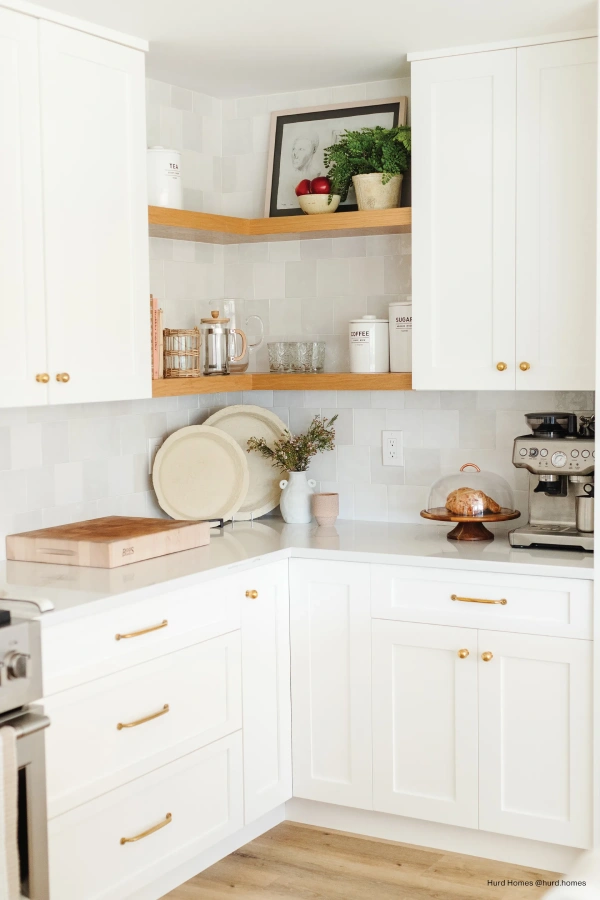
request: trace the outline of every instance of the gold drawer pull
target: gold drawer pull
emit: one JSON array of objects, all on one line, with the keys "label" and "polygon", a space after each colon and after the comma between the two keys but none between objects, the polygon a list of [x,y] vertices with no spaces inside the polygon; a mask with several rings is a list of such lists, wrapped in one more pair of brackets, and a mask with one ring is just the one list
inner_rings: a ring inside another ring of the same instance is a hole
[{"label": "gold drawer pull", "polygon": [[481,654],[481,657],[484,662],[492,661],[493,657],[493,653],[490,651],[486,651]]},{"label": "gold drawer pull", "polygon": [[56,376],[56,380],[61,383],[65,383],[69,382],[71,376],[67,373],[58,373]]},{"label": "gold drawer pull", "polygon": [[169,704],[165,704],[161,710],[142,718],[129,723],[117,723],[117,730],[136,727],[150,721],[167,714],[170,711]]},{"label": "gold drawer pull", "polygon": [[128,639],[147,634],[168,627],[168,620],[164,619],[160,624],[153,626],[134,632],[122,634],[115,634],[115,640]]},{"label": "gold drawer pull", "polygon": [[469,655],[469,650],[465,648],[464,649],[460,649],[458,652],[458,656],[460,659],[464,659],[468,657]]},{"label": "gold drawer pull", "polygon": [[50,379],[50,377],[48,373],[38,373],[40,374],[36,374],[35,379],[38,383],[48,383]]},{"label": "gold drawer pull", "polygon": [[495,600],[491,599],[486,599],[474,598],[462,597],[452,594],[450,599],[454,601],[475,603],[490,604],[494,604],[507,605],[508,600],[504,599]]},{"label": "gold drawer pull", "polygon": [[252,599],[257,599],[258,597],[258,591],[256,590],[246,590],[245,594],[247,598]]},{"label": "gold drawer pull", "polygon": [[154,833],[167,826],[172,820],[172,814],[168,812],[164,821],[133,837],[122,837],[119,844],[123,845],[129,843],[136,842]]}]

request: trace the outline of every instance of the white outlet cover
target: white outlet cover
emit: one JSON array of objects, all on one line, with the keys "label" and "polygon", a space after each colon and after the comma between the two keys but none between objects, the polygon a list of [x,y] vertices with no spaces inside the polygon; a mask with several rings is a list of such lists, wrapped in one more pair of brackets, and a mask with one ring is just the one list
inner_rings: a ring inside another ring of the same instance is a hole
[{"label": "white outlet cover", "polygon": [[382,431],[382,462],[384,466],[396,466],[400,467],[404,466],[403,441],[403,433],[400,431],[386,431]]}]

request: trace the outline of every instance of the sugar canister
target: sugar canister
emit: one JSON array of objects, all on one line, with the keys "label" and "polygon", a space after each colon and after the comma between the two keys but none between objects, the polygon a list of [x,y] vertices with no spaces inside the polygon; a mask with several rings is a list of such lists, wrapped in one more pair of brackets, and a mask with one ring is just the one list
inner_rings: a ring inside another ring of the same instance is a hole
[{"label": "sugar canister", "polygon": [[350,320],[349,328],[350,371],[356,373],[382,373],[389,372],[389,331],[388,320],[378,318],[374,315],[366,315],[361,318]]},{"label": "sugar canister", "polygon": [[389,305],[390,372],[412,372],[412,302],[396,302]]}]

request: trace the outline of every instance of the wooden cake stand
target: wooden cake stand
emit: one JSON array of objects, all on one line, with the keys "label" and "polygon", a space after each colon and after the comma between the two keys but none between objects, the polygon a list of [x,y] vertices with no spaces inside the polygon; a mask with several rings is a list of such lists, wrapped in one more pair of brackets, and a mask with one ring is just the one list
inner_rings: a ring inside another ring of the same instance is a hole
[{"label": "wooden cake stand", "polygon": [[503,508],[497,513],[489,513],[479,516],[461,516],[452,513],[444,507],[440,507],[427,510],[422,510],[420,515],[424,518],[449,523],[459,523],[446,535],[449,540],[474,541],[488,541],[494,539],[494,534],[486,528],[484,523],[490,523],[508,521],[516,518],[520,515],[519,511]]}]

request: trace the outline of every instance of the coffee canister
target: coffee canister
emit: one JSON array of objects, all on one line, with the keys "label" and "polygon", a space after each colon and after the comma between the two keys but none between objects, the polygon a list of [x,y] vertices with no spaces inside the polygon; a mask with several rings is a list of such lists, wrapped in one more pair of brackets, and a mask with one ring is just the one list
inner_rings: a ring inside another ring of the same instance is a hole
[{"label": "coffee canister", "polygon": [[388,321],[372,315],[368,315],[350,321],[349,328],[350,371],[354,373],[382,373],[389,372],[389,334]]},{"label": "coffee canister", "polygon": [[412,372],[412,302],[396,302],[389,305],[389,329],[390,351],[390,372]]},{"label": "coffee canister", "polygon": [[147,166],[148,200],[149,205],[179,209],[183,209],[182,181],[181,176],[181,154],[178,150],[167,149],[160,146],[155,146],[147,150]]}]

